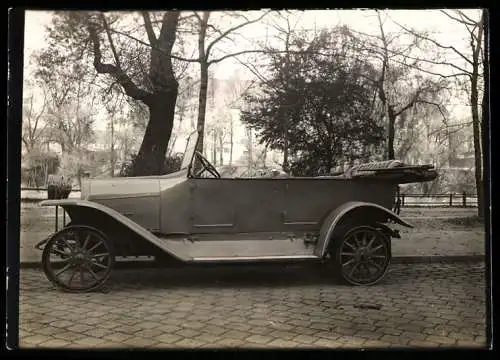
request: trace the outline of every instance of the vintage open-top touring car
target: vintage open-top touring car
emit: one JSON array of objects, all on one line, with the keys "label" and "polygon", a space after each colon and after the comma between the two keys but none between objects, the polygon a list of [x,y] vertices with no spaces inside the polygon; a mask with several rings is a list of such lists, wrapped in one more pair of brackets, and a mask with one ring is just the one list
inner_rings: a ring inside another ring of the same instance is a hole
[{"label": "vintage open-top touring car", "polygon": [[317,177],[241,178],[223,178],[209,161],[195,150],[199,135],[195,131],[188,139],[180,171],[168,175],[94,180],[83,180],[80,199],[44,200],[40,205],[62,207],[71,220],[35,246],[42,251],[42,264],[46,277],[58,287],[67,291],[81,292],[95,290],[107,281],[117,256],[152,256],[160,260],[172,259],[177,262],[198,263],[292,261],[308,260],[330,263],[342,280],[354,285],[372,285],[384,278],[391,259],[391,238],[398,238],[399,234],[392,225],[412,226],[398,216],[393,210],[398,184],[433,180],[438,175],[431,165],[407,166],[397,161],[371,163],[353,167],[347,172],[337,175]]}]

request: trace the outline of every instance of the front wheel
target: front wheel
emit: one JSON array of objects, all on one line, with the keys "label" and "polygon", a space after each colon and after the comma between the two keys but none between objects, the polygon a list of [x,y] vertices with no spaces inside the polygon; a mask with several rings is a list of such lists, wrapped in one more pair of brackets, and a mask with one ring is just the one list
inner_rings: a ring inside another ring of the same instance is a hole
[{"label": "front wheel", "polygon": [[55,285],[62,290],[70,292],[86,292],[95,290],[99,288],[106,282],[109,277],[114,264],[115,256],[108,238],[100,231],[92,227],[80,225],[72,225],[64,228],[52,236],[45,246],[42,255],[42,262],[43,270],[47,278]]},{"label": "front wheel", "polygon": [[337,243],[334,250],[335,254],[334,261],[339,274],[344,282],[353,285],[373,285],[381,281],[386,275],[391,259],[391,250],[390,239],[380,231],[370,226],[358,226],[348,231]]}]

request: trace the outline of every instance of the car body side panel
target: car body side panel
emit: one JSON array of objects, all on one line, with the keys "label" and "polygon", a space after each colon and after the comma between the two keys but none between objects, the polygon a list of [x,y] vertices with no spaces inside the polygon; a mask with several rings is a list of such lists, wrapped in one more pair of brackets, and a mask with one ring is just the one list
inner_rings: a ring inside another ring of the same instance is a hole
[{"label": "car body side panel", "polygon": [[192,179],[188,179],[185,177],[181,177],[177,178],[160,178],[160,233],[165,234],[187,234],[190,230],[190,215],[192,212]]},{"label": "car body side panel", "polygon": [[323,220],[331,210],[353,199],[377,204],[382,207],[391,208],[396,190],[396,186],[383,182],[361,180],[350,180],[334,178],[287,178],[283,179],[190,179],[191,201],[191,234],[207,233],[231,233],[260,232],[319,231]]},{"label": "car body side panel", "polygon": [[293,178],[286,181],[284,216],[285,224],[288,228],[319,229],[324,218],[331,210],[349,201],[364,201],[374,203],[384,207],[391,208],[394,197],[396,191],[396,187],[387,183],[373,181],[334,179],[336,178]]},{"label": "car body side panel", "polygon": [[85,199],[105,206],[125,216],[142,227],[153,232],[159,231],[160,227],[160,199],[159,182],[158,177],[138,177],[134,178],[119,178],[96,180],[91,181],[88,195],[81,194]]}]

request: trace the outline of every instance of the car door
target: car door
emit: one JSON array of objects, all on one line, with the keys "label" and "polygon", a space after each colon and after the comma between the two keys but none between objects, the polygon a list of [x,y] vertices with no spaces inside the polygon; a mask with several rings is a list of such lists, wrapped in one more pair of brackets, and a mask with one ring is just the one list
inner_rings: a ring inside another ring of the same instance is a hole
[{"label": "car door", "polygon": [[225,232],[233,228],[235,223],[235,215],[233,199],[232,199],[229,179],[201,178],[192,180],[192,212],[191,221],[192,233],[200,233]]},{"label": "car door", "polygon": [[281,231],[283,222],[282,217],[284,182],[277,179],[194,179],[192,202],[193,206],[192,227],[192,233],[247,233]]}]

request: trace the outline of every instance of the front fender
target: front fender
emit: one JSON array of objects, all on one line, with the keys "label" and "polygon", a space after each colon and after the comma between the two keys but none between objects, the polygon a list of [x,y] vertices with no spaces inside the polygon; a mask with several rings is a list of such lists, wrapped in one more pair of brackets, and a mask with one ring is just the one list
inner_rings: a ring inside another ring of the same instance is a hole
[{"label": "front fender", "polygon": [[109,216],[147,241],[153,244],[178,259],[184,261],[189,260],[189,258],[183,256],[175,253],[165,246],[165,243],[160,239],[149,231],[115,210],[101,204],[90,201],[77,199],[61,199],[59,200],[45,200],[40,203],[40,206],[60,206],[64,209],[73,207],[80,208],[87,208],[95,210],[102,214],[104,216]]},{"label": "front fender", "polygon": [[[315,251],[315,255],[322,257],[326,254],[326,251],[334,233],[338,226],[349,214],[354,215],[355,210],[359,212],[359,219],[361,223],[372,220],[376,222],[387,222],[387,220],[391,220],[398,224],[411,228],[414,226],[410,224],[391,211],[377,204],[365,202],[351,201],[353,202],[347,202],[331,211],[331,212],[322,224],[317,245]],[[367,220],[368,214],[370,216]]]}]

